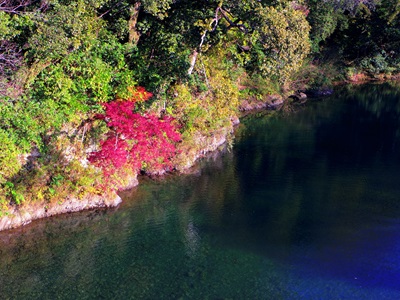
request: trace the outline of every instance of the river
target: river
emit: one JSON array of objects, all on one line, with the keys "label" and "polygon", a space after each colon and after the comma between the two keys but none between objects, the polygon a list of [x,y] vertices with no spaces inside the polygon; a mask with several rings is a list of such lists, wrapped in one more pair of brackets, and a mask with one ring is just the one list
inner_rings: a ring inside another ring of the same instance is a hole
[{"label": "river", "polygon": [[237,131],[233,148],[211,156],[198,164],[191,174],[177,176],[172,174],[163,179],[142,179],[139,187],[122,194],[124,202],[118,208],[69,214],[38,221],[18,229],[0,232],[0,299],[400,299],[400,84],[387,84],[339,87],[332,97],[309,101],[305,104],[289,106],[278,114],[263,112],[244,118]]}]

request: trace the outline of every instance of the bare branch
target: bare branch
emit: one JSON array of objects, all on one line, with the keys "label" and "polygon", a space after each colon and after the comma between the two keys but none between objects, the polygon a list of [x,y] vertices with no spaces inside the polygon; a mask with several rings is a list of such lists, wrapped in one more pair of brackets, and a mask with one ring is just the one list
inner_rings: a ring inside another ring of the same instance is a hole
[{"label": "bare branch", "polygon": [[229,23],[229,28],[234,27],[238,28],[238,29],[247,34],[248,32],[248,30],[245,25],[241,24],[238,24],[237,20],[236,22],[235,22],[230,19],[227,14],[229,13],[221,7],[218,7],[217,9],[228,23]]},{"label": "bare branch", "polygon": [[[194,69],[196,63],[197,57],[200,52],[205,40],[205,38],[209,30],[207,29],[206,29],[201,36],[200,43],[198,47],[198,51],[196,50],[194,50],[190,58],[190,66],[188,71],[188,75],[191,75]],[[216,10],[215,14],[215,18],[210,21],[212,22],[208,25],[213,28],[212,29],[211,32],[215,30],[218,24],[219,18],[218,13],[219,9],[219,6]],[[214,27],[213,25],[214,23]]]},{"label": "bare branch", "polygon": [[194,69],[198,55],[199,54],[201,53],[202,47],[205,41],[206,36],[208,32],[212,32],[215,31],[218,25],[221,18],[220,14],[229,24],[229,28],[235,27],[236,28],[247,34],[248,30],[245,25],[232,21],[228,16],[229,12],[225,10],[220,6],[218,6],[215,11],[215,16],[211,21],[209,25],[212,29],[210,30],[206,29],[201,36],[199,45],[197,49],[193,51],[193,52],[190,57],[190,66],[188,71],[188,75],[191,75]]},{"label": "bare branch", "polygon": [[12,14],[20,14],[23,9],[24,8],[32,4],[34,2],[31,0],[0,0],[0,11],[1,11]]},{"label": "bare branch", "polygon": [[9,41],[5,40],[1,41],[0,42],[0,76],[3,76],[11,71],[15,71],[20,65],[22,61],[22,53],[21,49],[18,48],[17,45]]}]

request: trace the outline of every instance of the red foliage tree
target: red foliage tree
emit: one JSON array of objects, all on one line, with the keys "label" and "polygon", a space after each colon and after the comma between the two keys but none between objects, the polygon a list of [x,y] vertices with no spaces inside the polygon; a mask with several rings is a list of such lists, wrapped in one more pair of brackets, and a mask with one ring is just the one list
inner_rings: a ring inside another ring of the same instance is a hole
[{"label": "red foliage tree", "polygon": [[143,88],[139,87],[131,91],[132,97],[127,100],[118,100],[104,104],[105,113],[97,116],[97,118],[104,120],[110,129],[106,140],[100,143],[101,150],[89,154],[88,160],[92,163],[102,168],[106,178],[114,174],[116,170],[124,166],[128,166],[138,171],[142,168],[143,164],[150,165],[156,168],[162,168],[166,169],[171,167],[171,159],[176,153],[175,143],[181,140],[181,136],[177,129],[173,118],[166,116],[160,118],[153,114],[146,114],[142,115],[134,112],[135,102],[148,100],[152,95]]}]

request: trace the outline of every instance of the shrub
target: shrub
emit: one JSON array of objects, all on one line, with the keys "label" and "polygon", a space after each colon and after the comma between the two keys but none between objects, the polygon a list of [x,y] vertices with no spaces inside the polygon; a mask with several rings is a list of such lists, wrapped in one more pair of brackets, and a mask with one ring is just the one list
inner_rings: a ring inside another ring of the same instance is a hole
[{"label": "shrub", "polygon": [[21,167],[21,163],[19,162],[18,157],[19,152],[14,142],[10,139],[8,134],[4,130],[0,129],[0,164],[1,168],[0,169],[0,184],[5,182],[9,178],[17,173]]},{"label": "shrub", "polygon": [[381,53],[379,53],[371,57],[366,57],[361,60],[360,65],[361,67],[369,73],[373,75],[378,74],[385,72],[388,68],[388,64],[384,51]]},{"label": "shrub", "polygon": [[117,100],[104,104],[105,113],[97,115],[97,118],[105,121],[110,130],[106,139],[101,142],[100,146],[100,150],[90,153],[88,158],[90,162],[102,169],[106,179],[108,179],[115,173],[116,169],[120,169],[128,166],[137,171],[150,165],[156,168],[165,168],[172,167],[170,159],[174,156],[176,151],[174,143],[180,141],[181,137],[177,130],[174,119],[168,116],[159,117],[150,113],[142,115],[134,111],[136,102],[146,101],[153,95],[140,87],[131,92],[131,98],[124,100]]}]

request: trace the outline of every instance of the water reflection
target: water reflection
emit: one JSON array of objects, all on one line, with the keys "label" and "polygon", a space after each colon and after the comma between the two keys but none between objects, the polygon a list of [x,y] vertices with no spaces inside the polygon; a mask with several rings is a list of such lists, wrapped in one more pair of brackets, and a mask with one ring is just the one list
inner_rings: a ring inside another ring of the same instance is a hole
[{"label": "water reflection", "polygon": [[138,189],[123,194],[124,203],[115,210],[85,212],[36,222],[21,229],[0,233],[0,298],[9,299],[99,299],[203,299],[207,298],[260,299],[395,299],[400,297],[400,235],[400,184],[399,135],[400,87],[387,85],[343,87],[332,98],[311,102],[288,115],[262,115],[246,118],[237,133],[238,137],[234,149],[205,160],[193,175],[169,176],[163,181],[144,180]]},{"label": "water reflection", "polygon": [[194,258],[195,258],[197,252],[200,246],[201,241],[200,240],[200,236],[196,227],[193,223],[194,222],[189,222],[187,228],[185,236],[186,237],[185,242],[186,240],[185,246],[186,244],[186,253],[189,257]]}]

